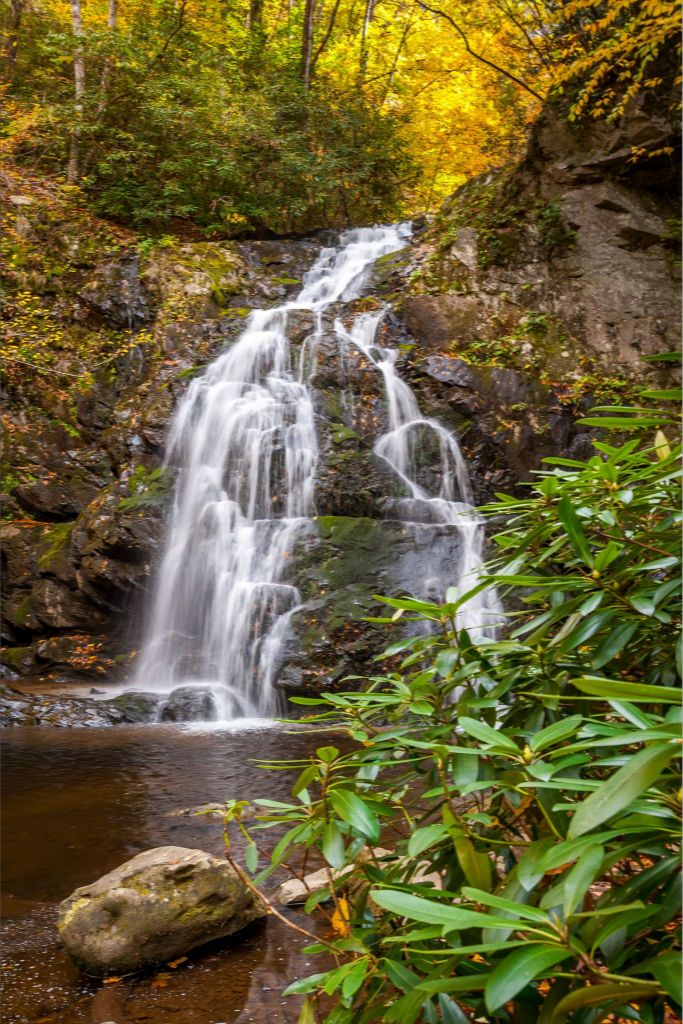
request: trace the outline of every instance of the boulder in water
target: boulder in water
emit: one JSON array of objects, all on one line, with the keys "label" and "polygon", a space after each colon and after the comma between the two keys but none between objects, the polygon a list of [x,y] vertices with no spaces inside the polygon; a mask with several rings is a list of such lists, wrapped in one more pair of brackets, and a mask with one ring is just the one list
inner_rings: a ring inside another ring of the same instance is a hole
[{"label": "boulder in water", "polygon": [[160,847],[141,853],[92,884],[78,889],[60,905],[58,925],[60,936],[70,956],[85,973],[94,976],[131,973],[177,957],[207,942],[231,935],[266,913],[265,907],[257,900],[227,863],[203,851],[178,847]]},{"label": "boulder in water", "polygon": [[189,686],[182,686],[174,689],[163,705],[160,716],[162,721],[179,722],[210,721],[218,718],[215,697],[207,687]]}]

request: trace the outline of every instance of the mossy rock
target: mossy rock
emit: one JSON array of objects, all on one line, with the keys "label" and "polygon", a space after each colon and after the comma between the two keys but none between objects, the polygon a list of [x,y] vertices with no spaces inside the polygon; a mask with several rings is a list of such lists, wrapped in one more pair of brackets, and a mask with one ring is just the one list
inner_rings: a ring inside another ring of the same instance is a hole
[{"label": "mossy rock", "polygon": [[71,548],[71,539],[75,523],[68,522],[56,524],[46,529],[38,549],[38,557],[37,562],[40,572],[62,578],[69,575]]},{"label": "mossy rock", "polygon": [[94,883],[78,889],[60,905],[58,926],[61,940],[78,966],[92,976],[130,973],[183,955],[200,945],[234,933],[265,914],[265,906],[254,897],[227,862],[202,851],[177,847],[162,847],[141,853]]}]

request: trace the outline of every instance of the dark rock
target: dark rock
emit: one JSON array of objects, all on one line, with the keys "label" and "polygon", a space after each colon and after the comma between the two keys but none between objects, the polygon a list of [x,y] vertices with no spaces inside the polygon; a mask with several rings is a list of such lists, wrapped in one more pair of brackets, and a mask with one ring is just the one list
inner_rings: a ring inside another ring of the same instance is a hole
[{"label": "dark rock", "polygon": [[95,480],[84,474],[75,473],[65,479],[59,480],[38,480],[18,485],[13,492],[19,502],[27,511],[55,519],[71,519],[97,495],[101,485]]},{"label": "dark rock", "polygon": [[10,522],[3,522],[0,526],[0,544],[2,552],[3,586],[7,589],[31,583],[35,577],[37,570],[37,550],[45,529],[42,524],[30,524]]},{"label": "dark rock", "polygon": [[129,330],[149,322],[153,316],[152,306],[146,289],[140,277],[139,260],[135,257],[129,257],[106,263],[99,268],[97,272],[91,275],[81,288],[80,297],[89,307],[106,321]]},{"label": "dark rock", "polygon": [[160,710],[160,721],[179,722],[205,721],[215,718],[217,710],[214,696],[210,690],[199,687],[189,686],[176,688],[163,703]]},{"label": "dark rock", "polygon": [[92,608],[80,594],[71,590],[59,581],[46,578],[38,581],[33,588],[31,597],[33,613],[44,625],[57,629],[70,629],[92,625],[95,614]]}]

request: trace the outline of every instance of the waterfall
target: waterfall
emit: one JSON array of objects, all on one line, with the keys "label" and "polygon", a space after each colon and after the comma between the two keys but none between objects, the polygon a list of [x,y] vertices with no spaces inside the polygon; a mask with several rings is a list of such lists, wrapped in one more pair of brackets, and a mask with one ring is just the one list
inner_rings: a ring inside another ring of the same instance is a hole
[{"label": "waterfall", "polygon": [[[394,514],[410,525],[417,536],[431,530],[435,535],[450,527],[458,532],[460,543],[459,564],[443,563],[437,543],[434,574],[414,583],[416,588],[422,586],[420,597],[441,603],[447,598],[454,601],[475,586],[481,570],[484,532],[481,520],[472,507],[472,494],[467,468],[455,436],[436,420],[423,417],[414,394],[396,372],[397,350],[383,348],[375,340],[386,311],[358,315],[349,332],[338,318],[334,327],[341,344],[356,347],[383,376],[388,409],[388,430],[376,442],[374,450],[394,471],[408,495],[395,501]],[[469,599],[456,614],[456,627],[468,629],[473,637],[494,635],[496,625],[501,622],[502,611],[494,588],[490,588]],[[420,454],[425,435],[431,435],[437,446],[439,455],[438,493],[432,494],[420,482]]]},{"label": "waterfall", "polygon": [[[309,528],[314,509],[315,476],[318,454],[312,393],[307,377],[322,330],[322,316],[329,304],[358,298],[374,260],[403,247],[410,233],[406,225],[346,231],[338,248],[324,248],[305,278],[298,298],[274,309],[253,311],[240,338],[190,385],[175,414],[168,439],[166,463],[178,468],[175,496],[134,688],[187,698],[192,716],[218,720],[272,716],[280,710],[276,684],[293,613],[301,607],[301,598],[288,573],[289,558]],[[340,344],[357,346],[384,376],[390,429],[377,442],[375,451],[400,478],[408,496],[398,501],[398,516],[418,528],[441,524],[458,529],[463,547],[456,579],[448,578],[447,586],[471,585],[481,562],[482,527],[470,511],[469,477],[455,438],[440,423],[422,417],[411,389],[395,373],[396,353],[376,345],[375,336],[383,314],[359,315],[349,333],[338,320],[335,327]],[[420,430],[434,433],[440,448],[440,493],[432,496],[418,483],[415,456]],[[315,325],[295,362],[287,336],[290,312],[311,311]],[[463,616],[463,625],[485,629],[486,598],[480,599]]]}]

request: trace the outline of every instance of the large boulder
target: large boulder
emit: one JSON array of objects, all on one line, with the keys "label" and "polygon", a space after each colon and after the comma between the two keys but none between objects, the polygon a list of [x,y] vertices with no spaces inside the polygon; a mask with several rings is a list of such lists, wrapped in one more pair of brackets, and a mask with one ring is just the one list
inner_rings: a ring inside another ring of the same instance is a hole
[{"label": "large boulder", "polygon": [[130,973],[174,958],[207,942],[230,935],[266,913],[265,907],[257,900],[227,863],[203,851],[172,846],[152,849],[138,855],[92,884],[78,889],[60,905],[58,928],[61,938],[69,954],[85,973],[95,976]]}]

